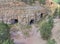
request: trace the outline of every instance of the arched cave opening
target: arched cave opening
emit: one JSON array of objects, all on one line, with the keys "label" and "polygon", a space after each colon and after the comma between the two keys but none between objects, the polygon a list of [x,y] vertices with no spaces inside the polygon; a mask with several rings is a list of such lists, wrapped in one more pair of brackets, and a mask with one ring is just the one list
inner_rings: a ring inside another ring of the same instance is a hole
[{"label": "arched cave opening", "polygon": [[30,25],[33,24],[34,24],[34,19],[31,19],[29,23]]},{"label": "arched cave opening", "polygon": [[40,16],[41,19],[43,17],[43,13],[41,13]]},{"label": "arched cave opening", "polygon": [[11,19],[11,24],[13,24],[18,23],[18,19]]}]

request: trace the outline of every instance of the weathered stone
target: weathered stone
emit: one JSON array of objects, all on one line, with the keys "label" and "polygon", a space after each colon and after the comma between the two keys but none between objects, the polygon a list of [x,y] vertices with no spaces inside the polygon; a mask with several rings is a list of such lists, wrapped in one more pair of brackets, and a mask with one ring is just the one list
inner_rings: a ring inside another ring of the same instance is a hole
[{"label": "weathered stone", "polygon": [[11,24],[10,20],[11,22],[11,19],[18,19],[18,23],[24,24],[24,25],[29,23],[31,20],[32,19],[36,20],[34,21],[39,21],[40,19],[41,13],[43,13],[43,15],[46,15],[47,13],[46,9],[42,6],[36,5],[31,6],[26,4],[23,2],[19,3],[21,2],[8,2],[10,3],[1,4],[0,7],[0,17],[1,15],[0,20],[1,18],[3,22],[4,21],[6,23],[7,23]]}]

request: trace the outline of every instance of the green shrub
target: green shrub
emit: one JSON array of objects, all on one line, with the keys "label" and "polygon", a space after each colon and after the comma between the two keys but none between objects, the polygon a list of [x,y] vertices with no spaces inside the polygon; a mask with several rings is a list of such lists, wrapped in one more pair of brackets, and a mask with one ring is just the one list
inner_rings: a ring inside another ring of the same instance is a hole
[{"label": "green shrub", "polygon": [[56,44],[56,41],[54,39],[50,40],[50,38],[47,42],[47,44]]},{"label": "green shrub", "polygon": [[56,18],[58,16],[60,19],[60,7],[57,7],[53,15],[55,16],[52,17]]},{"label": "green shrub", "polygon": [[53,27],[53,22],[54,24],[53,17],[51,16],[49,16],[48,20],[48,24],[49,24],[52,29]]},{"label": "green shrub", "polygon": [[60,19],[60,6],[58,10],[59,11],[58,14]]},{"label": "green shrub", "polygon": [[47,0],[39,0],[41,4],[45,4],[45,1]]},{"label": "green shrub", "polygon": [[5,40],[2,44],[14,44],[13,41],[14,40],[10,40],[9,39]]},{"label": "green shrub", "polygon": [[53,19],[51,17],[47,20],[49,21],[45,21],[41,24],[40,29],[41,37],[45,40],[46,40],[50,39],[51,35],[51,31],[53,27]]},{"label": "green shrub", "polygon": [[53,18],[56,18],[58,15],[58,8],[56,8],[54,14],[53,13]]},{"label": "green shrub", "polygon": [[10,32],[10,28],[7,24],[1,23],[0,24],[0,44],[8,44],[13,43],[9,41],[11,41],[10,37],[10,33],[8,32]]}]

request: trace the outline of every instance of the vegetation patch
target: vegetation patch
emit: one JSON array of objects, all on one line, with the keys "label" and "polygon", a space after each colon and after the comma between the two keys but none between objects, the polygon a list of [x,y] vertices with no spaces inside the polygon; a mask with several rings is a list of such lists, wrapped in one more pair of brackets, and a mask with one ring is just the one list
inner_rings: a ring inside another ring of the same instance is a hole
[{"label": "vegetation patch", "polygon": [[47,44],[56,44],[56,42],[53,38],[52,41],[50,38],[47,42]]},{"label": "vegetation patch", "polygon": [[46,0],[40,0],[38,1],[42,4],[46,4],[45,3]]},{"label": "vegetation patch", "polygon": [[58,16],[60,19],[60,7],[57,7],[53,15],[53,18],[56,18]]},{"label": "vegetation patch", "polygon": [[59,6],[58,13],[60,19],[60,8]]},{"label": "vegetation patch", "polygon": [[53,27],[53,21],[52,17],[49,17],[48,21],[43,21],[40,25],[40,30],[39,28],[41,35],[41,37],[45,40],[46,40],[50,39],[52,31],[51,33],[51,31]]},{"label": "vegetation patch", "polygon": [[60,4],[60,0],[52,0],[55,2],[59,4]]},{"label": "vegetation patch", "polygon": [[1,23],[0,24],[0,44],[13,44],[13,40],[12,42],[10,38],[10,34],[9,31],[10,33],[10,28],[7,24]]}]

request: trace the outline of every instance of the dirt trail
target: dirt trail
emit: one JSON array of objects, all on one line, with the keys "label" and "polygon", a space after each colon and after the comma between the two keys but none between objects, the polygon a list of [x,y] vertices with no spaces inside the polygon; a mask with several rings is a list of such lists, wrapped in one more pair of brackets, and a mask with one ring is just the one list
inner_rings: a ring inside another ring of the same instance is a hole
[{"label": "dirt trail", "polygon": [[60,44],[60,19],[54,19],[54,28],[52,30],[52,38],[54,38],[57,43],[58,44]]},{"label": "dirt trail", "polygon": [[30,37],[26,38],[24,36],[21,31],[15,32],[11,32],[12,38],[14,39],[14,43],[17,44],[45,44],[47,42],[43,40],[42,39],[40,35],[40,32],[36,31],[39,29],[34,25],[32,25],[32,28],[30,34],[31,34]]},{"label": "dirt trail", "polygon": [[44,44],[47,43],[43,40],[42,39],[40,35],[40,32],[36,31],[39,29],[34,26],[36,25],[32,25],[32,32],[30,33],[34,34],[28,39],[26,40],[28,40],[27,43],[28,44]]}]

